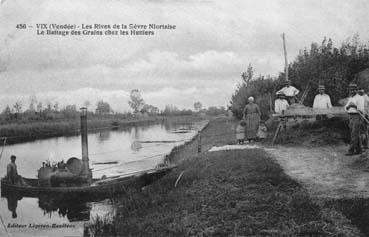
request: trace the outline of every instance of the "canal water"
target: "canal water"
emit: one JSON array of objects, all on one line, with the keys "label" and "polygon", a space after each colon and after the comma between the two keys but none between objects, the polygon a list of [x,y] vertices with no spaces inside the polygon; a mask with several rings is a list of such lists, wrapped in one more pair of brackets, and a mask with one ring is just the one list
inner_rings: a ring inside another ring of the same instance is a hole
[{"label": "canal water", "polygon": [[[110,176],[123,175],[152,168],[161,163],[166,155],[176,146],[190,140],[205,123],[204,121],[194,122],[182,122],[166,121],[159,124],[127,127],[115,130],[105,130],[88,134],[90,166],[92,169],[94,178],[99,178],[103,175]],[[0,209],[1,215],[0,236],[27,236],[31,235],[42,236],[83,236],[83,225],[98,215],[114,215],[114,209],[109,200],[86,201],[70,197],[48,197],[35,198],[9,197],[0,199]],[[6,173],[6,166],[9,162],[9,157],[13,154],[17,156],[18,173],[24,177],[31,178],[36,178],[38,170],[45,161],[52,163],[64,160],[65,162],[71,157],[81,158],[81,139],[79,135],[69,137],[59,137],[6,146],[0,161],[0,176],[3,177]]]}]

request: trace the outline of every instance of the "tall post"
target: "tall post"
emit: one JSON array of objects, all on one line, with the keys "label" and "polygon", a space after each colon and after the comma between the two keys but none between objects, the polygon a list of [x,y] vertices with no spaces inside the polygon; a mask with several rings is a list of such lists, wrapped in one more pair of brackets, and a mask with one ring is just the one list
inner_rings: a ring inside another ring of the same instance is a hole
[{"label": "tall post", "polygon": [[287,82],[288,80],[288,66],[287,53],[286,46],[285,37],[285,33],[282,34],[283,44],[284,53],[285,63],[285,78]]},{"label": "tall post", "polygon": [[91,178],[91,172],[89,168],[89,164],[88,147],[87,120],[87,108],[81,108],[80,122],[81,124],[81,134],[82,154],[82,161],[83,167],[81,175],[84,176],[89,179]]},{"label": "tall post", "polygon": [[198,153],[201,153],[201,131],[199,131],[198,134]]}]

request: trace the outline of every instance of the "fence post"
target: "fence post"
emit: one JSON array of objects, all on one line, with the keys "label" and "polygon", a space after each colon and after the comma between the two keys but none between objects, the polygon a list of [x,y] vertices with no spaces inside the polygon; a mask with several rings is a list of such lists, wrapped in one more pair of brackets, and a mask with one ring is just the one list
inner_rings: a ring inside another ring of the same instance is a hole
[{"label": "fence post", "polygon": [[198,153],[201,153],[201,131],[199,131],[198,134]]}]

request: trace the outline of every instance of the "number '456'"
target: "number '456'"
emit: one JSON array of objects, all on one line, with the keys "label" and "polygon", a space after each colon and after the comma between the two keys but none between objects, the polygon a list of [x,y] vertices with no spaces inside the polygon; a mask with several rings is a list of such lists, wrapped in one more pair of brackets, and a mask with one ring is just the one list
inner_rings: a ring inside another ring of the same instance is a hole
[{"label": "number '456'", "polygon": [[16,27],[18,29],[26,29],[26,24],[17,24]]}]

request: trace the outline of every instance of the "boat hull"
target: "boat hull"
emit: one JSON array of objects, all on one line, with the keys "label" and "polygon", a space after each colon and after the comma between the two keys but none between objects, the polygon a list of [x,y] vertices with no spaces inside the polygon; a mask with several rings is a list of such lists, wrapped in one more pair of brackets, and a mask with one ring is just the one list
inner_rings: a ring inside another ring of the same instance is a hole
[{"label": "boat hull", "polygon": [[77,195],[81,197],[113,197],[114,195],[126,193],[127,189],[139,189],[161,178],[173,169],[173,167],[169,168],[164,168],[142,173],[138,175],[104,180],[93,180],[92,184],[88,186],[68,187],[46,187],[38,186],[38,180],[25,178],[24,179],[26,186],[14,185],[7,183],[5,179],[1,179],[1,196],[5,197],[9,195],[16,195],[24,197],[38,197],[42,195],[51,195],[66,194]]}]

